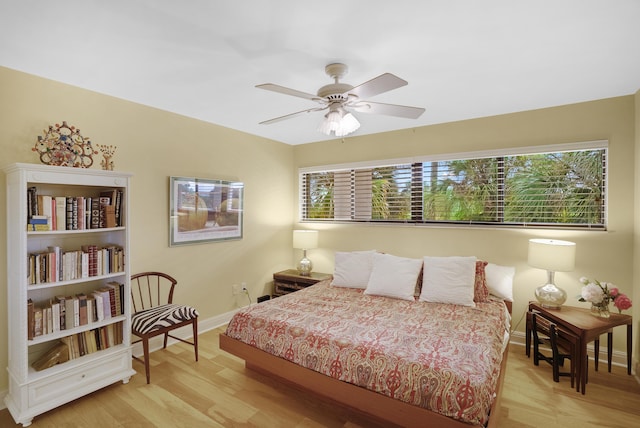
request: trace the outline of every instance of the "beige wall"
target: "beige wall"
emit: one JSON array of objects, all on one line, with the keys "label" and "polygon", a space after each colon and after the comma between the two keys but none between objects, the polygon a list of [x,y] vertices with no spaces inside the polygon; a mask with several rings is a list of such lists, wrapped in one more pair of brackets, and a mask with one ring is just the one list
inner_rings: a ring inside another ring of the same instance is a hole
[{"label": "beige wall", "polygon": [[[246,296],[232,296],[230,285],[246,281],[253,299],[264,293],[272,272],[290,267],[291,251],[292,206],[294,187],[290,173],[294,154],[290,146],[177,115],[17,72],[0,67],[0,167],[16,162],[41,163],[32,149],[38,136],[51,124],[65,120],[81,129],[81,134],[96,143],[116,145],[115,170],[133,172],[131,200],[131,271],[163,270],[180,280],[175,300],[196,306],[204,319],[225,313],[247,303]],[[168,247],[168,179],[170,175],[239,180],[245,183],[244,239],[240,240],[176,247]],[[0,393],[7,388],[7,367],[6,248],[6,227],[4,214],[0,214],[0,377]],[[0,213],[6,213],[5,176],[0,173]],[[98,155],[94,168],[100,168]]]},{"label": "beige wall", "polygon": [[[31,148],[48,125],[64,120],[79,127],[95,143],[116,144],[115,169],[134,173],[132,195],[132,271],[162,269],[182,280],[177,300],[197,306],[204,318],[212,318],[247,303],[231,294],[231,284],[246,281],[254,299],[268,288],[272,272],[290,267],[301,255],[291,250],[291,226],[321,229],[320,248],[309,252],[317,271],[332,272],[335,250],[376,249],[399,255],[418,257],[425,255],[474,255],[497,263],[516,266],[514,321],[520,331],[525,327],[520,321],[534,288],[544,282],[546,273],[526,266],[527,240],[532,237],[548,237],[573,240],[578,243],[576,271],[557,274],[556,280],[573,297],[579,294],[578,278],[584,275],[614,282],[625,292],[634,294],[636,320],[640,314],[640,285],[633,290],[634,260],[640,259],[640,249],[634,253],[634,188],[634,149],[640,142],[634,131],[638,118],[640,94],[573,105],[394,132],[298,146],[291,146],[21,73],[0,67],[0,167],[15,162],[40,163]],[[607,232],[542,231],[511,229],[406,227],[297,224],[297,167],[437,153],[448,153],[593,140],[610,140],[609,228]],[[168,248],[168,177],[173,175],[242,180],[245,184],[245,219],[243,240]],[[6,367],[6,280],[6,275],[0,274],[0,367]],[[3,220],[0,225],[0,272],[6,272],[6,226]],[[4,174],[0,174],[0,214],[6,211]],[[7,388],[6,370],[0,370],[0,393]],[[623,333],[616,331],[616,349],[624,350]],[[635,238],[635,249],[640,248],[640,238]],[[568,303],[579,305],[572,297]]]},{"label": "beige wall", "polygon": [[[320,229],[320,248],[309,253],[318,270],[329,272],[333,269],[333,250],[375,249],[399,255],[418,257],[425,255],[471,255],[500,264],[516,266],[514,320],[517,330],[524,331],[523,315],[536,287],[546,281],[546,272],[526,266],[527,246],[529,238],[544,237],[570,240],[577,243],[576,271],[556,274],[556,283],[566,290],[569,296],[567,304],[575,306],[587,306],[577,301],[581,286],[577,279],[583,275],[614,283],[631,296],[633,292],[634,206],[634,96],[628,96],[572,105],[431,126],[401,131],[298,146],[294,147],[296,167],[441,153],[451,153],[607,139],[609,143],[609,227],[608,232],[438,227],[301,224],[297,226]],[[615,348],[625,350],[625,331],[618,329],[614,335]],[[636,291],[636,312],[640,301]]]}]

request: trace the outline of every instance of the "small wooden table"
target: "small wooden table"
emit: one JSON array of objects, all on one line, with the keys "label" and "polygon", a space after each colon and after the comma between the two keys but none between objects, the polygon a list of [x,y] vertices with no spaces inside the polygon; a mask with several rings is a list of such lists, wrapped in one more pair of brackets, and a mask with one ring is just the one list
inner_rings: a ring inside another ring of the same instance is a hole
[{"label": "small wooden table", "polygon": [[[612,327],[627,325],[627,373],[631,375],[632,333],[632,317],[628,315],[613,314],[608,318],[597,317],[591,314],[590,309],[567,306],[563,306],[559,309],[553,309],[545,308],[537,302],[529,302],[529,311],[537,311],[560,326],[572,332],[579,338],[578,349],[579,354],[576,362],[577,378],[577,390],[585,394],[587,373],[587,343],[599,339],[601,334],[608,333],[608,348],[611,349]],[[530,325],[526,326],[526,338],[527,356],[530,352],[531,340]],[[611,362],[611,352],[609,352],[609,370]]]},{"label": "small wooden table", "polygon": [[307,287],[315,284],[320,281],[332,278],[332,275],[327,273],[312,272],[308,275],[302,275],[295,269],[290,269],[279,272],[273,274],[274,286],[273,296],[275,297],[290,293]]}]

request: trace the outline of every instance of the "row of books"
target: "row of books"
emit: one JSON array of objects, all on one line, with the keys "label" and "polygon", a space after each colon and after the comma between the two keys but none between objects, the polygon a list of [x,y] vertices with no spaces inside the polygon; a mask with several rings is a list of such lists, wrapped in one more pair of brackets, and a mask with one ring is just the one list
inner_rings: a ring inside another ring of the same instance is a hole
[{"label": "row of books", "polygon": [[124,271],[125,256],[123,248],[113,244],[100,247],[96,245],[83,245],[80,250],[63,251],[60,246],[50,246],[44,251],[28,254],[28,284],[32,285],[86,278]]},{"label": "row of books", "polygon": [[124,284],[113,281],[88,294],[80,293],[73,296],[58,296],[43,304],[35,304],[30,298],[27,302],[27,313],[28,329],[27,336],[29,340],[39,336],[51,334],[119,316],[124,313]]},{"label": "row of books", "polygon": [[27,231],[69,230],[81,230],[101,228],[109,228],[123,226],[121,217],[123,193],[121,189],[103,190],[98,197],[82,196],[62,196],[40,195],[34,185],[27,189],[28,216]]},{"label": "row of books", "polygon": [[69,350],[69,359],[73,359],[118,345],[123,342],[123,325],[121,321],[117,323],[111,324],[95,329],[90,330],[62,338],[61,341],[67,345]]},{"label": "row of books", "polygon": [[112,324],[65,337],[34,362],[31,364],[37,372],[57,364],[61,363],[121,344],[123,340],[122,322]]}]

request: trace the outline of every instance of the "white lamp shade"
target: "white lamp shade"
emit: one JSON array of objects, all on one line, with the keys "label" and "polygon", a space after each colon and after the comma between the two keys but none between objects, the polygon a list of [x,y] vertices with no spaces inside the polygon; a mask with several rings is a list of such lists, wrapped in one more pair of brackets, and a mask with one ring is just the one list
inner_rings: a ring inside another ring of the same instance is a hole
[{"label": "white lamp shade", "polygon": [[300,249],[313,249],[318,247],[318,231],[314,230],[293,230],[293,248]]},{"label": "white lamp shade", "polygon": [[530,239],[528,250],[528,264],[533,267],[543,269],[554,272],[558,272],[573,271],[575,264],[575,255],[576,245],[574,242],[548,239]]}]

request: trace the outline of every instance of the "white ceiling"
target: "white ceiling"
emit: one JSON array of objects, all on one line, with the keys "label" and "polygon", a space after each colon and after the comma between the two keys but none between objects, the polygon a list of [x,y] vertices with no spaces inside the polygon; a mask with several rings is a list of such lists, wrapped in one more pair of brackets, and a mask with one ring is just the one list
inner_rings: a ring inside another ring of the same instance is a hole
[{"label": "white ceiling", "polygon": [[317,106],[310,101],[254,88],[257,84],[270,82],[311,93],[331,81],[324,71],[325,64],[344,61],[351,69],[343,81],[354,86],[388,71],[408,81],[410,85],[377,96],[371,101],[424,107],[427,111],[417,120],[356,113],[362,125],[354,136],[631,94],[640,89],[640,0],[393,0],[329,0],[319,1],[283,0],[0,0],[0,65],[290,144],[300,144],[328,139],[315,130],[324,113],[317,112],[268,125],[258,125],[260,121]]}]

